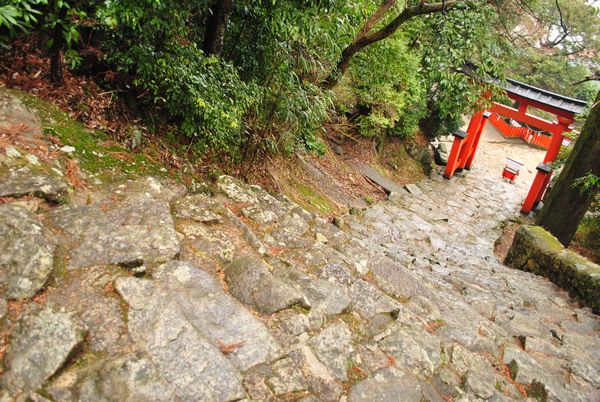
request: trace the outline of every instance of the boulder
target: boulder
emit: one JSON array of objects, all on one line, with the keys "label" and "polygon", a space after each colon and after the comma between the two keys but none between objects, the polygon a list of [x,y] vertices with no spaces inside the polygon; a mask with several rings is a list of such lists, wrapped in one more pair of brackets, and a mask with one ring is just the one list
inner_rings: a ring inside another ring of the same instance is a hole
[{"label": "boulder", "polygon": [[309,307],[301,294],[296,290],[272,274],[268,266],[258,258],[250,256],[245,256],[237,259],[225,269],[225,278],[229,286],[229,290],[233,296],[244,303],[253,307],[258,311],[262,313],[269,314],[297,305],[301,305]]},{"label": "boulder", "polygon": [[176,398],[187,401],[196,400],[212,401],[241,399],[245,396],[241,375],[234,365],[221,351],[186,315],[185,311],[176,299],[157,281],[128,277],[118,279],[115,283],[115,287],[128,304],[128,328],[133,340],[141,350],[147,354],[160,375],[173,387]]},{"label": "boulder", "polygon": [[308,341],[308,344],[314,352],[319,361],[328,368],[336,379],[343,381],[348,381],[348,364],[350,356],[354,350],[352,344],[352,334],[347,325],[340,321],[326,328]]},{"label": "boulder", "polygon": [[25,317],[19,321],[11,337],[4,361],[5,372],[1,381],[11,395],[15,396],[36,390],[63,365],[71,353],[83,341],[83,330],[72,319],[68,313],[54,311],[48,307]]},{"label": "boulder", "polygon": [[21,206],[8,203],[0,205],[0,263],[0,292],[10,299],[21,299],[33,297],[44,285],[52,270],[55,246],[50,236],[36,216]]},{"label": "boulder", "polygon": [[68,189],[68,185],[65,179],[50,171],[46,171],[33,166],[16,166],[9,168],[4,168],[0,167],[0,197],[21,197],[31,195],[45,199],[51,202],[59,202],[67,193]]},{"label": "boulder", "polygon": [[121,201],[87,205],[71,205],[60,208],[50,213],[49,217],[51,222],[60,232],[60,240],[69,250],[68,268],[80,268],[99,265],[116,264],[126,266],[136,266],[144,264],[163,263],[172,259],[179,253],[179,242],[168,203],[142,194]]}]

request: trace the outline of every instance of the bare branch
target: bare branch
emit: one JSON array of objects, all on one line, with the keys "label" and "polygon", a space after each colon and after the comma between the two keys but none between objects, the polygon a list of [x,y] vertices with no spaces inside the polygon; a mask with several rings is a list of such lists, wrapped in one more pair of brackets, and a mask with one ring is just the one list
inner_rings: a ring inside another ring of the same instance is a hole
[{"label": "bare branch", "polygon": [[572,85],[578,85],[586,82],[593,81],[600,81],[600,70],[596,71],[593,74],[589,76],[584,79],[577,82],[572,83]]},{"label": "bare branch", "polygon": [[360,31],[363,36],[369,33],[378,22],[384,17],[387,12],[392,6],[396,4],[397,0],[383,0],[381,4],[378,8],[367,20]]}]

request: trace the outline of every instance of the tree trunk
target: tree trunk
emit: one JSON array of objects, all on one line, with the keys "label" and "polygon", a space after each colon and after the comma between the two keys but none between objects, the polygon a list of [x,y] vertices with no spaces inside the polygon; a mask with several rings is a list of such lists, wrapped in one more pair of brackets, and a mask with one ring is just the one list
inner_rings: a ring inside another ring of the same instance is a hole
[{"label": "tree trunk", "polygon": [[570,154],[562,171],[555,184],[550,191],[548,198],[536,220],[536,224],[542,226],[552,233],[565,247],[569,245],[594,196],[597,191],[583,191],[579,186],[575,186],[576,180],[590,173],[600,177],[600,92],[571,153]]},{"label": "tree trunk", "polygon": [[233,0],[216,0],[209,9],[210,15],[208,18],[207,22],[203,47],[203,51],[208,55],[221,55],[224,44],[224,38],[226,31],[229,16],[231,12]]},{"label": "tree trunk", "polygon": [[453,7],[461,1],[455,0],[431,4],[422,2],[414,6],[407,7],[389,23],[377,31],[371,32],[374,26],[383,19],[388,11],[396,2],[396,0],[383,0],[374,14],[370,16],[354,39],[353,42],[344,49],[340,58],[335,67],[326,79],[322,82],[322,87],[326,89],[331,89],[335,87],[348,68],[351,60],[354,56],[363,49],[372,44],[380,41],[395,33],[402,24],[408,20],[416,16],[435,13],[444,11]]},{"label": "tree trunk", "polygon": [[[62,25],[57,22],[54,27],[51,34],[52,45],[50,48],[50,79],[53,84],[63,84],[62,51],[64,46],[63,29]],[[64,21],[67,15],[67,7],[63,7],[58,11],[59,15],[57,17],[59,21]],[[51,10],[56,10],[54,7],[54,3],[52,3]]]}]

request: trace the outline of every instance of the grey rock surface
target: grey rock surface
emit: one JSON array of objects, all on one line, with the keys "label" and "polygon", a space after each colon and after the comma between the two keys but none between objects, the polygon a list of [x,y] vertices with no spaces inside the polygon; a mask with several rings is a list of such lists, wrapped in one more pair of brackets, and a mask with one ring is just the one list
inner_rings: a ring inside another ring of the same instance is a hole
[{"label": "grey rock surface", "polygon": [[142,194],[121,201],[101,203],[97,205],[70,205],[56,209],[48,215],[52,225],[60,231],[60,240],[69,250],[68,267],[73,269],[99,265],[116,264],[127,266],[166,262],[174,258],[179,251],[179,243],[168,203]]},{"label": "grey rock surface", "polygon": [[322,364],[326,366],[332,373],[335,378],[345,382],[348,378],[349,360],[350,356],[353,351],[352,340],[352,333],[346,324],[342,322],[338,322],[326,328],[317,335],[309,340],[308,344]]},{"label": "grey rock surface", "polygon": [[424,396],[421,383],[414,375],[395,368],[389,368],[375,372],[373,376],[352,386],[349,392],[348,400],[351,402],[363,402],[370,401],[374,402],[395,401],[420,402],[424,399]]},{"label": "grey rock surface", "polygon": [[186,316],[180,305],[170,297],[169,292],[155,282],[147,279],[121,278],[116,281],[115,287],[129,305],[128,318],[129,331],[135,343],[147,354],[160,375],[174,390],[176,398],[187,401],[200,400],[214,401],[240,399],[245,396],[240,373],[230,361]]},{"label": "grey rock surface", "polygon": [[[18,398],[76,401],[206,400],[441,401],[513,400],[600,401],[600,319],[589,309],[578,306],[564,291],[534,274],[504,267],[493,252],[502,221],[515,216],[529,185],[519,178],[515,185],[499,181],[499,167],[482,157],[473,171],[446,181],[437,173],[419,183],[414,195],[399,187],[389,200],[336,218],[339,228],[288,200],[225,176],[218,180],[216,193],[187,196],[182,188],[151,178],[107,184],[104,188],[74,192],[70,206],[49,205],[40,200],[19,205],[32,213],[49,210],[43,221],[60,241],[53,275],[35,299],[9,303],[9,312],[0,321],[0,351],[8,344],[2,380],[17,384],[31,372],[9,367],[20,358],[17,348],[33,362],[63,342],[54,337],[29,338],[31,331],[21,329],[41,303],[47,309],[65,308],[71,321],[81,322],[88,329],[79,359],[64,359],[60,370],[45,369]],[[64,346],[64,354],[72,356],[80,349]],[[0,400],[9,398],[9,393],[0,391]]]},{"label": "grey rock surface", "polygon": [[253,307],[260,312],[267,314],[271,314],[284,309],[297,305],[307,305],[301,294],[293,288],[272,274],[268,266],[258,258],[249,256],[245,256],[237,259],[225,269],[225,278],[229,286],[229,290],[233,296],[244,303]]},{"label": "grey rock surface", "polygon": [[53,202],[57,202],[68,193],[68,184],[64,178],[49,170],[48,171],[32,166],[16,166],[8,168],[0,166],[0,197],[21,197],[31,195]]},{"label": "grey rock surface", "polygon": [[182,312],[192,325],[200,331],[217,346],[238,345],[227,357],[238,369],[244,371],[256,365],[269,362],[278,357],[279,347],[264,325],[241,304],[232,297],[224,292],[222,284],[217,282],[211,275],[187,263],[174,261],[163,265],[154,272],[154,277],[171,297],[180,307]]},{"label": "grey rock surface", "polygon": [[21,299],[33,297],[43,286],[52,270],[54,262],[54,252],[55,246],[49,233],[43,226],[36,216],[23,207],[10,203],[0,204],[0,265],[0,292],[9,299]]},{"label": "grey rock surface", "polygon": [[382,351],[388,355],[393,355],[399,366],[406,370],[413,370],[417,373],[422,372],[431,375],[441,364],[441,345],[439,339],[435,336],[422,330],[412,330],[400,329],[382,340],[379,344]]},{"label": "grey rock surface", "polygon": [[151,400],[165,402],[177,399],[177,395],[172,387],[160,376],[152,363],[149,359],[138,354],[130,354],[125,356],[116,358],[108,361],[99,369],[87,376],[77,384],[77,392],[81,400],[89,401],[116,402],[121,401],[144,402]]},{"label": "grey rock surface", "polygon": [[276,395],[282,395],[293,392],[297,392],[305,390],[308,388],[308,382],[302,371],[303,358],[299,352],[295,351],[288,356],[276,362],[272,365],[273,375],[268,378],[266,382]]},{"label": "grey rock surface", "polygon": [[25,317],[20,321],[12,336],[4,361],[5,372],[0,383],[15,397],[37,389],[64,364],[69,355],[83,341],[83,330],[68,314],[47,308]]}]

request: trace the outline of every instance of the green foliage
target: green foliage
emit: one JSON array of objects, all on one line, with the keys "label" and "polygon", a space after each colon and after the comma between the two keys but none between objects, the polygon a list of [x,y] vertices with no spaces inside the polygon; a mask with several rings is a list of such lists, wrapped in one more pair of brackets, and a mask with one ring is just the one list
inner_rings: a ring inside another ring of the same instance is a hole
[{"label": "green foliage", "polygon": [[183,46],[173,45],[159,52],[147,47],[134,47],[120,56],[126,60],[119,64],[127,66],[132,62],[134,69],[126,71],[136,77],[132,84],[150,92],[143,99],[147,104],[151,104],[165,111],[172,120],[177,123],[180,131],[192,140],[197,151],[204,152],[208,149],[233,153],[240,147],[244,130],[243,118],[255,100],[254,95],[256,88],[252,85],[241,82],[234,67],[214,57],[207,57],[194,45]]},{"label": "green foliage", "polygon": [[[597,69],[600,62],[600,54],[597,50],[600,46],[600,25],[597,21],[600,17],[600,9],[587,0],[556,1],[552,0],[537,0],[528,2],[528,16],[516,19],[509,26],[509,37],[514,44],[518,57],[510,61],[509,66],[510,73],[513,77],[544,88],[569,96],[592,101],[598,91],[598,83],[590,82],[573,85],[591,75],[591,68]],[[510,29],[518,26],[518,29]]]},{"label": "green foliage", "polygon": [[418,123],[425,113],[425,89],[418,73],[420,60],[420,55],[416,52],[412,52],[408,49],[406,37],[397,35],[370,47],[356,57],[351,68],[349,83],[350,89],[356,100],[359,109],[368,111],[358,118],[358,124],[361,132],[364,136],[371,137],[384,133],[405,138],[410,138],[418,128]]},{"label": "green foliage", "polygon": [[574,238],[575,242],[591,251],[595,256],[595,260],[598,264],[600,257],[600,216],[597,210],[594,214],[584,217],[578,228]]},{"label": "green foliage", "polygon": [[231,34],[235,41],[230,41],[224,52],[239,67],[241,77],[246,81],[252,81],[261,89],[259,101],[250,116],[252,135],[249,146],[260,151],[277,152],[291,152],[300,147],[319,153],[324,153],[325,147],[319,135],[322,126],[334,108],[332,94],[319,87],[320,75],[340,51],[339,37],[347,27],[326,13],[327,2],[307,1],[300,5],[293,2],[238,3],[232,17],[234,24]]},{"label": "green foliage", "polygon": [[43,13],[35,7],[42,5],[47,4],[47,0],[0,0],[0,28],[5,28],[12,37],[19,32],[28,32],[33,24],[37,23],[39,16]]},{"label": "green foliage", "polygon": [[[556,90],[564,89],[567,83],[583,78],[597,53],[580,50],[597,48],[599,27],[586,17],[599,14],[585,1],[559,2],[571,32],[561,45],[548,45],[560,28],[554,0],[529,0],[524,3],[465,0],[446,12],[416,17],[407,22],[393,35],[362,50],[352,59],[349,70],[334,94],[323,89],[320,84],[338,62],[344,48],[351,43],[366,20],[382,3],[378,0],[234,0],[226,29],[223,53],[209,58],[201,50],[213,0],[107,0],[90,2],[58,0],[0,0],[0,30],[15,35],[36,26],[48,32],[60,30],[66,64],[72,69],[82,62],[78,52],[80,31],[105,54],[103,66],[112,78],[100,83],[121,93],[143,110],[147,123],[158,127],[167,122],[174,138],[200,153],[210,152],[228,155],[232,161],[244,156],[254,160],[266,152],[292,152],[300,148],[319,153],[326,152],[321,136],[323,124],[337,112],[347,114],[365,137],[388,135],[409,139],[420,126],[430,136],[452,133],[462,122],[463,115],[482,105],[477,103],[484,89],[481,79],[502,78],[506,63],[513,58],[527,61],[511,65],[511,73],[535,84],[546,84]],[[537,16],[547,39],[535,38],[541,46],[522,43],[517,47],[502,38],[519,26],[527,25],[531,16],[521,9],[526,6]],[[391,21],[405,7],[417,1],[399,1],[374,29],[378,29]],[[585,97],[592,93],[593,84],[586,84],[573,90],[573,95]],[[551,46],[558,56],[549,58],[540,50]],[[587,63],[569,54],[592,54]]]},{"label": "green foliage", "polygon": [[489,27],[499,17],[491,5],[478,5],[473,1],[459,4],[445,15],[441,14],[432,15],[431,18],[417,21],[411,27],[415,42],[421,50],[423,55],[421,73],[427,82],[428,116],[421,122],[425,132],[432,137],[451,133],[461,125],[463,114],[481,106],[476,103],[484,91],[482,80],[502,78],[504,69],[502,58],[507,51],[502,41]]},{"label": "green foliage", "polygon": [[[79,39],[79,34],[77,20],[86,16],[85,12],[79,9],[70,6],[68,2],[63,0],[57,0],[53,2],[53,8],[46,17],[45,22],[45,28],[49,30],[53,30],[58,26],[60,27],[63,39],[67,49],[70,49]],[[53,46],[53,38],[48,43],[49,48]]]},{"label": "green foliage", "polygon": [[586,193],[594,193],[600,190],[600,177],[590,172],[589,172],[584,176],[580,177],[573,182],[573,187],[579,188],[581,192]]}]

